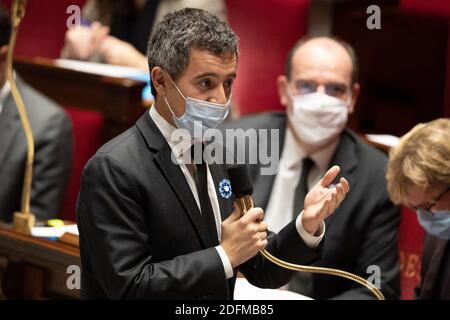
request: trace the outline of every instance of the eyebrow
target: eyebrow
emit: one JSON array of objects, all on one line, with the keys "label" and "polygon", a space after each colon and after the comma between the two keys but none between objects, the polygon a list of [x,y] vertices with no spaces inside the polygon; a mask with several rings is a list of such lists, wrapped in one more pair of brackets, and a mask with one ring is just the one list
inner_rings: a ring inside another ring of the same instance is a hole
[{"label": "eyebrow", "polygon": [[[198,79],[206,77],[212,77],[217,78],[221,77],[219,75],[215,73],[210,72],[208,73],[204,73],[199,75],[194,78],[194,79]],[[226,76],[227,78],[230,77],[236,78],[236,73],[234,72]]]},{"label": "eyebrow", "polygon": [[[303,79],[299,79],[294,81],[296,83],[312,83],[316,84],[318,83],[312,80]],[[344,82],[334,81],[329,81],[331,82],[327,82],[324,84],[331,85],[329,84],[334,85],[347,86]]]}]

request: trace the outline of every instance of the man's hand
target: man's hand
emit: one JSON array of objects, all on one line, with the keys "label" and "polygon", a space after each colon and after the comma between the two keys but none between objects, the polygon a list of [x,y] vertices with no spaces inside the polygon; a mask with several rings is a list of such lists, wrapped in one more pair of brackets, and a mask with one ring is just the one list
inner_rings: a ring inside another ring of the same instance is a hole
[{"label": "man's hand", "polygon": [[109,27],[101,25],[99,22],[93,22],[90,27],[81,26],[68,30],[65,35],[65,45],[62,52],[62,58],[73,59],[86,60],[99,49],[102,42],[107,36],[110,30]]},{"label": "man's hand", "polygon": [[267,245],[267,224],[263,221],[264,213],[261,208],[252,208],[242,217],[237,204],[234,202],[234,209],[232,213],[222,224],[222,240],[221,245],[228,257],[233,268],[245,262],[254,256]]},{"label": "man's hand", "polygon": [[324,176],[308,193],[304,201],[304,209],[302,219],[303,228],[311,235],[315,235],[320,226],[321,222],[335,211],[345,197],[345,195],[349,190],[349,185],[345,178],[341,178],[340,181],[335,188],[328,189],[329,184],[336,178],[340,170],[339,166],[334,166],[326,172]]}]

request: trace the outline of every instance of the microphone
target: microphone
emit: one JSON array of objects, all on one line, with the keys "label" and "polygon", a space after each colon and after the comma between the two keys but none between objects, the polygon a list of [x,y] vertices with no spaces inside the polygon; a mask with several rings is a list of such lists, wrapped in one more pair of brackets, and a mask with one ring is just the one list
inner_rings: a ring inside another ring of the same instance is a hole
[{"label": "microphone", "polygon": [[21,208],[21,212],[14,212],[13,221],[13,229],[18,232],[25,234],[31,234],[31,230],[35,224],[35,217],[30,211],[30,200],[31,196],[33,164],[35,150],[34,149],[34,142],[32,130],[21,94],[17,87],[13,73],[13,54],[15,46],[18,29],[22,19],[24,17],[27,0],[13,0],[11,6],[12,10],[11,19],[11,33],[8,48],[6,68],[6,76],[11,88],[11,93],[14,101],[17,107],[21,123],[23,127],[27,144],[27,153],[22,193]]},{"label": "microphone", "polygon": [[231,187],[237,199],[237,202],[240,209],[242,215],[246,214],[248,210],[254,207],[254,204],[252,196],[253,192],[253,184],[246,165],[241,164],[237,165],[233,165],[228,167],[228,174],[230,179]]}]

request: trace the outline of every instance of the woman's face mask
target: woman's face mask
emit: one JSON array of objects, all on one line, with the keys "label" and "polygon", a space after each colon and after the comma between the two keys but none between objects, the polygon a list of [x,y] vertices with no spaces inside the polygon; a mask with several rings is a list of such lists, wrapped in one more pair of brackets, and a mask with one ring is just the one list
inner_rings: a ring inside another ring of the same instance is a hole
[{"label": "woman's face mask", "polygon": [[209,129],[214,129],[224,122],[228,115],[231,103],[231,96],[225,104],[220,104],[196,99],[189,97],[185,97],[173,81],[169,75],[169,78],[179,93],[185,101],[185,111],[183,115],[179,117],[175,115],[165,96],[164,99],[171,113],[176,126],[181,129],[187,129],[193,139],[202,139],[205,133]]},{"label": "woman's face mask", "polygon": [[[450,211],[445,204],[445,197],[450,191],[450,187],[447,187],[444,191],[439,194],[433,201],[429,202],[425,205],[420,205],[415,207],[420,225],[429,233],[435,236],[445,240],[450,240]],[[419,188],[415,188],[416,193],[419,197],[423,198],[423,193],[426,192]],[[442,210],[435,210],[432,208],[440,209]]]},{"label": "woman's face mask", "polygon": [[433,212],[423,209],[417,209],[418,220],[421,226],[429,233],[444,240],[450,240],[450,210],[445,210]]}]

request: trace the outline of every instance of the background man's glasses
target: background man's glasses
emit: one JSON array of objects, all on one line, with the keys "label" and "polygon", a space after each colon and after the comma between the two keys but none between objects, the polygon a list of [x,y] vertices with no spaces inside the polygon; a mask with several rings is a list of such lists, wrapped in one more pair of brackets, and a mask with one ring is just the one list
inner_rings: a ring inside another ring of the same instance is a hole
[{"label": "background man's glasses", "polygon": [[[325,93],[330,96],[338,98],[342,98],[346,93],[348,89],[347,85],[340,83],[328,83],[323,85]],[[307,81],[302,80],[295,82],[294,87],[299,95],[304,95],[316,92],[321,85],[318,84],[312,81]]]}]

